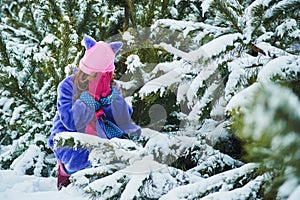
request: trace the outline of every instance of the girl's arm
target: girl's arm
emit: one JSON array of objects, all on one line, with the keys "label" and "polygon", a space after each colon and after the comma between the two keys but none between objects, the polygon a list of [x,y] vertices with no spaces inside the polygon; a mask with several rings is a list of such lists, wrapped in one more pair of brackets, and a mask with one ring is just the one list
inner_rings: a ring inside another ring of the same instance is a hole
[{"label": "girl's arm", "polygon": [[76,128],[73,116],[73,101],[72,103],[73,97],[73,86],[72,81],[70,77],[69,77],[65,79],[59,84],[57,91],[58,96],[57,99],[57,111],[60,117],[60,121],[64,126],[67,130],[72,131],[77,131]]},{"label": "girl's arm", "polygon": [[[75,131],[82,132],[84,131],[86,125],[93,119],[94,115],[94,110],[88,106],[78,98],[73,105],[73,83],[70,77],[63,80],[60,84],[58,88],[57,111],[59,116],[59,120],[63,125],[67,131],[71,132]],[[53,138],[57,133],[55,132],[51,134],[51,135],[48,141],[48,144],[55,154],[56,158],[62,163],[63,163],[67,171],[71,173],[85,168],[90,164],[88,160],[89,151],[81,149],[77,150],[70,148],[72,147],[66,148],[68,147],[56,148],[54,147]]]},{"label": "girl's arm", "polygon": [[112,102],[111,107],[112,115],[115,122],[118,127],[128,134],[136,134],[137,137],[139,137],[141,133],[141,128],[134,123],[133,122],[131,119],[131,116],[133,112],[133,109],[127,103],[124,98],[120,95],[117,99]]},{"label": "girl's arm", "polygon": [[62,81],[60,85],[59,83],[58,90],[57,109],[60,116],[60,120],[67,130],[72,131],[78,131],[82,132],[87,124],[93,119],[94,115],[94,110],[79,99],[78,99],[73,103],[73,89],[74,85],[70,77]]},{"label": "girl's arm", "polygon": [[141,133],[141,128],[132,122],[131,118],[133,111],[133,109],[127,103],[123,97],[122,98],[122,93],[120,88],[119,88],[117,84],[113,85],[118,91],[119,89],[119,95],[111,102],[110,106],[106,107],[103,108],[103,109],[107,116],[113,122],[123,131],[131,138],[139,138],[139,137]]},{"label": "girl's arm", "polygon": [[63,163],[66,170],[68,174],[71,174],[80,170],[87,168],[90,164],[90,163],[88,159],[89,155],[90,152],[86,150],[82,149],[78,149],[76,150],[64,147],[65,148],[60,148],[54,149],[54,151],[58,160],[62,163]]}]

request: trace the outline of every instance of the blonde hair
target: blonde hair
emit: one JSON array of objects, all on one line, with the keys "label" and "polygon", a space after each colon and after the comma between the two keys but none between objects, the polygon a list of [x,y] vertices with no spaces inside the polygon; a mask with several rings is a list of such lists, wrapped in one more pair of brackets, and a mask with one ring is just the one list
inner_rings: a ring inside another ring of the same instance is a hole
[{"label": "blonde hair", "polygon": [[96,77],[97,73],[93,73],[90,75],[87,74],[82,71],[83,70],[78,69],[74,75],[73,79],[74,85],[78,92],[75,94],[74,95],[74,100],[78,99],[82,92],[87,91],[88,89],[88,85],[90,80],[94,79]]}]

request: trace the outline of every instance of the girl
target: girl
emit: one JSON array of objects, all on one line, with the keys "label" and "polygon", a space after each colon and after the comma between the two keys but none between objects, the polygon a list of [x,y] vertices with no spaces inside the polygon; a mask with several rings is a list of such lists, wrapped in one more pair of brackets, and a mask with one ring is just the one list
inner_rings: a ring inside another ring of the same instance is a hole
[{"label": "girl", "polygon": [[62,81],[58,87],[57,110],[56,115],[53,121],[53,126],[52,133],[48,141],[50,147],[53,151],[58,161],[58,177],[57,186],[59,190],[64,186],[70,184],[69,178],[70,174],[88,167],[90,164],[88,159],[89,151],[82,149],[73,149],[65,147],[59,148],[54,148],[53,138],[57,133],[64,132],[80,132],[97,136],[109,139],[116,137],[121,138],[138,138],[141,133],[141,128],[133,123],[131,121],[132,108],[127,104],[121,95],[121,91],[116,84],[112,82],[112,77],[115,69],[114,62],[115,54],[119,51],[122,46],[122,42],[106,43],[101,41],[97,42],[89,36],[85,36],[84,41],[86,49],[85,54],[80,61],[78,70],[73,74]]}]

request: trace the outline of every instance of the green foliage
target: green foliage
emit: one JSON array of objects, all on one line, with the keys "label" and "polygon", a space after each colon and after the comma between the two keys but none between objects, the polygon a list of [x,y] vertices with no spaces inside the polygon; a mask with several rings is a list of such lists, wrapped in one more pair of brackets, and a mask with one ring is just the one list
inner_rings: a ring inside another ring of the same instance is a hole
[{"label": "green foliage", "polygon": [[[175,111],[180,112],[180,107],[177,103],[175,94],[169,90],[162,96],[160,96],[159,93],[155,94],[151,94],[143,99],[134,99],[133,103],[134,111],[132,118],[134,121],[144,127],[148,127],[158,131],[167,131],[169,132],[178,130],[178,125],[179,127],[180,122],[176,116],[172,115]],[[156,105],[159,105],[159,107],[155,108]]]},{"label": "green foliage", "polygon": [[[148,198],[156,199],[165,194],[175,186],[188,185],[195,180],[199,183],[198,192],[193,198],[208,196],[212,198],[225,188],[229,194],[243,188],[248,188],[247,198],[274,198],[278,196],[286,199],[289,195],[280,192],[283,184],[294,179],[299,184],[299,133],[299,102],[295,96],[300,97],[299,74],[296,68],[278,68],[277,62],[282,56],[299,55],[299,0],[285,1],[274,0],[266,2],[234,0],[230,1],[218,0],[212,1],[205,13],[202,13],[201,1],[154,0],[148,1],[111,0],[105,1],[37,0],[15,2],[4,0],[0,2],[0,130],[0,168],[20,170],[24,157],[29,158],[23,173],[49,177],[55,164],[55,159],[47,143],[56,109],[56,89],[61,80],[76,67],[84,51],[81,41],[84,34],[88,34],[99,40],[114,40],[127,33],[134,35],[134,44],[123,38],[124,44],[121,56],[116,59],[116,76],[126,83],[132,81],[133,86],[125,95],[133,98],[133,120],[143,126],[177,135],[191,135],[194,141],[202,142],[201,134],[194,129],[206,132],[204,122],[207,118],[217,123],[228,119],[232,122],[230,134],[237,134],[218,141],[212,145],[223,153],[217,151],[207,144],[204,150],[201,146],[190,146],[182,139],[178,141],[165,138],[163,134],[159,135],[160,139],[143,136],[140,142],[141,146],[112,145],[102,141],[107,150],[100,155],[111,158],[110,162],[121,161],[129,165],[132,160],[125,153],[117,157],[115,152],[136,153],[138,148],[146,148],[160,163],[168,162],[168,172],[146,175],[137,189],[140,193],[133,198]],[[126,166],[117,164],[102,166],[89,173],[85,171],[80,175],[89,180],[81,185],[80,177],[74,177],[74,184],[78,183],[81,188],[112,178],[116,180],[116,185],[104,185],[103,189],[88,187],[84,190],[94,198],[106,194],[112,199],[118,198],[126,189],[131,180],[136,181],[135,176],[114,174]],[[163,85],[142,98],[139,92],[142,86],[172,72],[172,68],[155,70],[156,65],[163,63],[179,69],[180,78],[168,86]],[[250,102],[231,111],[229,117],[221,112],[231,99],[259,82],[267,84],[256,92]],[[142,63],[133,72],[129,70],[128,58],[135,54]],[[84,144],[69,138],[58,145],[74,147]],[[240,154],[245,155],[242,159],[247,162],[259,162],[260,168],[242,163],[231,157],[239,159]],[[260,76],[260,72],[266,68],[270,69],[277,68],[272,76]],[[156,178],[160,176],[165,178],[166,190],[160,190],[159,184]],[[84,148],[92,148],[91,139]],[[173,145],[159,143],[160,141],[177,143]],[[193,128],[193,134],[186,131],[188,126]],[[213,134],[217,132],[216,128],[207,132]],[[158,192],[150,195],[148,190]],[[240,150],[240,144],[244,144],[244,149]],[[150,117],[160,114],[161,118]],[[198,181],[199,177],[204,178],[203,182]],[[177,151],[183,146],[185,151]],[[271,180],[262,175],[270,175]],[[145,31],[143,27],[152,27]],[[291,89],[282,88],[279,84]],[[295,56],[294,63],[298,62]]]},{"label": "green foliage", "polygon": [[[299,175],[299,170],[300,160],[298,152],[298,147],[300,143],[300,129],[298,123],[300,119],[300,114],[299,110],[300,102],[298,98],[289,89],[276,85],[267,85],[257,90],[252,101],[247,105],[243,111],[239,110],[232,112],[232,126],[243,141],[246,141],[244,145],[245,153],[245,159],[249,162],[258,162],[263,170],[272,172],[275,179],[273,184],[272,182],[265,186],[265,195],[278,195],[277,191],[284,182],[295,177],[300,184]],[[277,97],[281,95],[281,99]]]},{"label": "green foliage", "polygon": [[[9,168],[16,158],[28,150],[30,145],[37,145],[42,151],[51,152],[48,148],[47,143],[47,138],[51,132],[52,120],[56,111],[56,90],[60,81],[76,67],[84,49],[80,42],[84,34],[89,34],[94,36],[98,39],[107,37],[117,33],[118,27],[114,21],[108,21],[112,16],[103,16],[106,6],[98,1],[89,1],[84,3],[80,3],[75,1],[51,1],[23,1],[17,4],[14,2],[1,3],[1,22],[0,47],[1,51],[0,66],[1,79],[0,83],[1,95],[0,111],[1,119],[1,126],[6,127],[1,130],[0,144],[5,146],[12,145],[13,149],[5,154],[7,156],[1,158],[0,166],[5,169]],[[40,134],[44,135],[44,140],[38,143],[35,135]],[[45,165],[48,166],[50,171],[54,164],[47,162],[48,158],[45,158]],[[25,173],[32,173],[33,168],[29,168]],[[43,176],[48,176],[49,174],[43,172]],[[44,155],[50,158],[53,154]],[[43,163],[38,163],[34,162],[34,166]],[[24,140],[29,140],[25,144]],[[110,11],[114,13],[115,9]]]}]

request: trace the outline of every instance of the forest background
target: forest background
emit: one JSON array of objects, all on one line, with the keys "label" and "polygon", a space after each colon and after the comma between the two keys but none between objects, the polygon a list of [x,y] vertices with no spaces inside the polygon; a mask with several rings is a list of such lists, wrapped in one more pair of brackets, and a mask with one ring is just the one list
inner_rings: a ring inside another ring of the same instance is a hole
[{"label": "forest background", "polygon": [[[299,193],[300,167],[300,75],[299,40],[300,2],[296,0],[228,0],[152,0],[148,1],[126,0],[119,1],[29,0],[0,0],[0,51],[0,170],[14,170],[20,174],[47,177],[56,176],[56,160],[47,143],[56,109],[56,90],[59,82],[76,68],[84,52],[82,38],[86,33],[97,40],[112,41],[120,40],[125,44],[116,59],[116,79],[122,88],[124,97],[134,109],[133,120],[143,128],[142,138],[138,141],[114,140],[110,141],[96,140],[75,134],[59,135],[56,139],[59,146],[95,148],[102,157],[92,156],[94,168],[75,174],[72,178],[72,186],[80,188],[83,192],[93,197],[133,199],[166,199],[170,197],[193,199],[202,198],[219,198],[226,193],[232,199],[262,198],[267,199],[288,199],[294,192]],[[154,168],[145,170],[138,161],[145,161]],[[142,170],[142,176],[136,176],[131,169]]]}]

